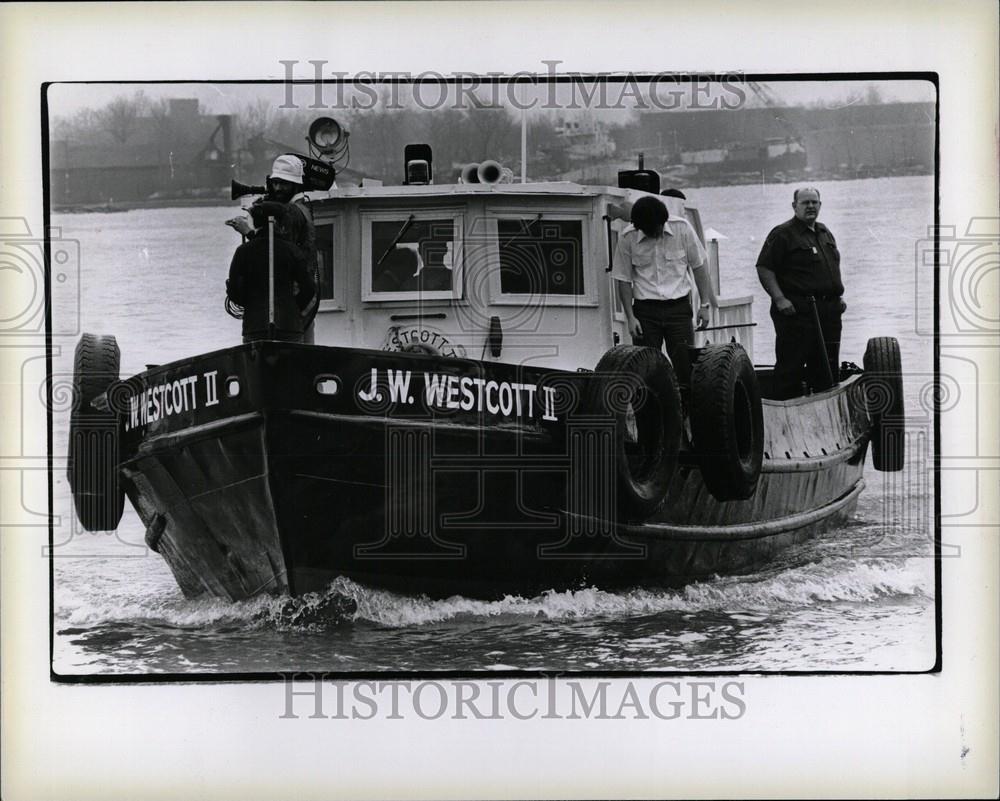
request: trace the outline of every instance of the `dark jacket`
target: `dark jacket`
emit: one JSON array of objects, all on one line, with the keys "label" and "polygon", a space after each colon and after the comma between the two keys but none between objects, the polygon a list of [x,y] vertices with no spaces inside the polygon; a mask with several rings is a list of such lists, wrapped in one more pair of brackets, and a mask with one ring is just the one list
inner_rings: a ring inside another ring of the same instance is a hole
[{"label": "dark jacket", "polygon": [[297,202],[287,204],[288,226],[289,230],[288,237],[305,255],[306,265],[311,274],[315,275],[317,268],[317,255],[314,224],[312,218],[311,210],[305,205]]},{"label": "dark jacket", "polygon": [[[275,327],[274,338],[285,340],[300,340],[315,304],[316,288],[303,253],[291,243],[277,236],[274,241]],[[244,340],[269,338],[269,290],[268,237],[265,230],[237,248],[233,257],[227,283],[227,293],[230,299],[244,308],[243,323]]]},{"label": "dark jacket", "polygon": [[[307,269],[315,276],[317,271],[317,255],[314,224],[312,218],[312,212],[306,204],[297,202],[284,203],[277,201],[259,201],[254,205],[262,211],[267,209],[272,216],[281,217],[279,235],[296,246],[301,252],[305,260]],[[255,224],[260,225],[247,236],[252,239],[265,231],[263,220],[252,214]]]},{"label": "dark jacket", "polygon": [[824,224],[816,222],[814,231],[810,230],[806,224],[794,217],[771,230],[763,246],[757,261],[757,266],[768,269],[775,273],[779,287],[786,296],[801,297],[809,295],[840,296],[844,291],[840,270],[840,255],[834,236]]}]

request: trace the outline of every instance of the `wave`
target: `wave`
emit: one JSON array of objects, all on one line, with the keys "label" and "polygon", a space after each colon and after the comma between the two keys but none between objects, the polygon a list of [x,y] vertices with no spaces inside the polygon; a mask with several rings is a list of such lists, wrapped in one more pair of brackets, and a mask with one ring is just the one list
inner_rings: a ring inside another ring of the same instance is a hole
[{"label": "wave", "polygon": [[296,598],[265,596],[235,603],[210,598],[189,600],[173,595],[166,597],[116,595],[94,591],[60,606],[57,612],[61,634],[114,621],[188,629],[265,628],[284,630],[317,630],[348,623],[393,628],[416,627],[466,621],[519,621],[540,617],[552,620],[623,618],[664,613],[688,614],[710,612],[732,615],[778,613],[818,603],[867,603],[890,599],[930,600],[933,590],[933,563],[924,558],[902,559],[835,559],[745,576],[726,577],[695,583],[678,590],[640,589],[618,592],[590,588],[547,592],[532,598],[511,596],[488,602],[459,596],[441,600],[401,595],[364,586],[344,577],[336,579],[323,593],[312,593]]},{"label": "wave", "polygon": [[[901,565],[885,561],[833,566],[810,565],[783,571],[779,574],[718,578],[711,581],[694,583],[680,590],[637,589],[623,592],[614,592],[591,588],[558,592],[550,591],[531,599],[511,596],[495,601],[481,601],[460,597],[438,600],[405,597],[364,588],[355,598],[358,604],[356,619],[393,627],[433,624],[467,618],[534,617],[541,616],[551,619],[577,619],[607,617],[630,617],[668,612],[679,613],[714,612],[774,612],[818,602],[867,602],[892,598],[930,598],[933,575],[924,559],[907,559]],[[351,593],[352,589],[345,583],[340,590]]]}]

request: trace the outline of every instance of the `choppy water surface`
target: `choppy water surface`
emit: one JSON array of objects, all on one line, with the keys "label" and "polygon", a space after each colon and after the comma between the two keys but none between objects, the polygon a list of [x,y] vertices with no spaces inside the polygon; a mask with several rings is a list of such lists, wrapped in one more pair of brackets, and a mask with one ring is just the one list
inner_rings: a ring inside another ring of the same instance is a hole
[{"label": "choppy water surface", "polygon": [[[183,599],[162,559],[144,547],[142,524],[129,506],[115,534],[72,533],[72,505],[64,475],[55,474],[56,556],[54,562],[55,670],[64,674],[229,673],[288,670],[342,671],[525,670],[615,671],[796,670],[924,670],[934,662],[933,502],[929,455],[927,385],[932,368],[931,341],[915,333],[916,305],[931,294],[916,289],[915,248],[932,222],[932,178],[906,177],[824,184],[822,218],[838,237],[848,301],[842,357],[859,363],[868,337],[889,334],[900,339],[906,372],[924,374],[906,383],[908,424],[913,435],[906,472],[886,475],[866,469],[866,487],[853,520],[839,530],[786,552],[779,560],[754,575],[720,578],[675,591],[637,590],[613,593],[592,589],[486,602],[458,597],[444,600],[404,597],[340,579],[326,593],[295,601],[264,598],[239,603]],[[161,363],[239,342],[239,323],[223,314],[224,282],[236,237],[223,223],[232,207],[54,216],[63,236],[81,241],[80,310],[82,330],[115,334],[122,349],[122,375],[141,371],[147,362]],[[742,186],[689,191],[705,222],[728,237],[721,242],[723,296],[754,294],[757,320],[755,362],[772,362],[773,336],[753,267],[763,237],[772,226],[790,216],[791,186]],[[327,613],[329,601],[341,593],[355,599],[358,610],[344,623]],[[76,294],[55,286],[53,315],[57,321],[75,313]],[[54,453],[65,453],[69,411],[56,406]],[[73,343],[68,338],[54,360],[54,373],[71,373]]]}]

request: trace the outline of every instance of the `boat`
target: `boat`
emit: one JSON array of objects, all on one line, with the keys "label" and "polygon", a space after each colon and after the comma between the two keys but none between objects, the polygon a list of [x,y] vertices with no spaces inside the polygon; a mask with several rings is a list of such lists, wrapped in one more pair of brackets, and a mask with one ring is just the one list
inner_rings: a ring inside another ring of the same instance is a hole
[{"label": "boat", "polygon": [[806,169],[808,161],[806,151],[801,140],[795,137],[772,137],[755,143],[732,143],[711,148],[684,151],[680,153],[679,167],[689,176],[720,178],[725,176],[748,175],[776,178],[788,173],[799,173]]},{"label": "boat", "polygon": [[[721,299],[710,329],[699,332],[689,395],[682,398],[671,364],[664,354],[631,345],[609,268],[629,200],[649,190],[650,170],[621,174],[618,186],[517,182],[494,161],[468,166],[457,183],[434,183],[430,147],[414,148],[401,185],[342,186],[307,193],[316,228],[321,297],[313,344],[264,339],[186,358],[121,378],[115,337],[84,333],[76,348],[68,475],[78,518],[88,531],[116,528],[127,498],[146,527],[146,544],[166,561],[184,595],[240,600],[262,594],[296,596],[322,590],[337,576],[406,594],[491,598],[577,588],[670,587],[765,567],[780,549],[835,528],[851,515],[864,485],[864,467],[870,446],[876,470],[902,469],[902,393],[898,343],[886,337],[870,340],[862,368],[845,361],[833,388],[784,402],[769,398],[771,369],[753,366],[752,297]],[[704,242],[705,230],[697,208],[664,196],[671,214],[685,217]],[[718,250],[708,241],[712,277],[718,287]]]}]

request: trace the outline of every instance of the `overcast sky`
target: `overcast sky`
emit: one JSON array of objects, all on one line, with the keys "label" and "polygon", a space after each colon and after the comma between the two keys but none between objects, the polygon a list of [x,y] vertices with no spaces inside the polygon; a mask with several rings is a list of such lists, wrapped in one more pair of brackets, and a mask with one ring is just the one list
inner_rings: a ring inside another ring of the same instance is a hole
[{"label": "overcast sky", "polygon": [[[648,85],[608,82],[604,99],[592,84],[572,86],[567,84],[511,87],[480,85],[474,95],[484,102],[498,102],[515,111],[518,104],[532,106],[530,113],[578,115],[586,110],[602,120],[625,122],[634,114],[634,106],[644,104],[652,110],[712,106],[733,108],[745,101],[746,105],[762,105],[763,101],[743,83],[702,82],[697,85],[661,81],[654,86],[655,97],[650,98]],[[315,86],[299,84],[290,89],[282,84],[171,83],[163,84],[114,83],[110,84],[56,84],[49,89],[49,111],[53,117],[69,116],[84,108],[99,108],[118,95],[130,95],[140,90],[149,98],[193,97],[199,99],[205,113],[233,113],[259,98],[269,99],[277,109],[285,102],[305,108],[316,102]],[[843,105],[864,95],[872,87],[884,101],[914,102],[934,100],[934,86],[928,82],[895,80],[883,81],[771,81],[764,86],[778,105],[808,105],[818,103],[832,107]],[[454,103],[456,89],[432,81],[421,85],[417,99],[424,108],[434,109]],[[329,82],[322,87],[320,105],[332,107],[316,111],[336,116],[336,105],[350,101],[352,89],[338,91],[335,83]],[[373,106],[375,90],[368,86],[354,91],[355,98],[365,107]],[[399,104],[411,104],[410,87],[400,86],[396,93]],[[463,101],[468,107],[471,95],[467,90]],[[296,77],[305,77],[308,72],[294,73]],[[546,105],[559,107],[554,110],[545,110]]]}]

